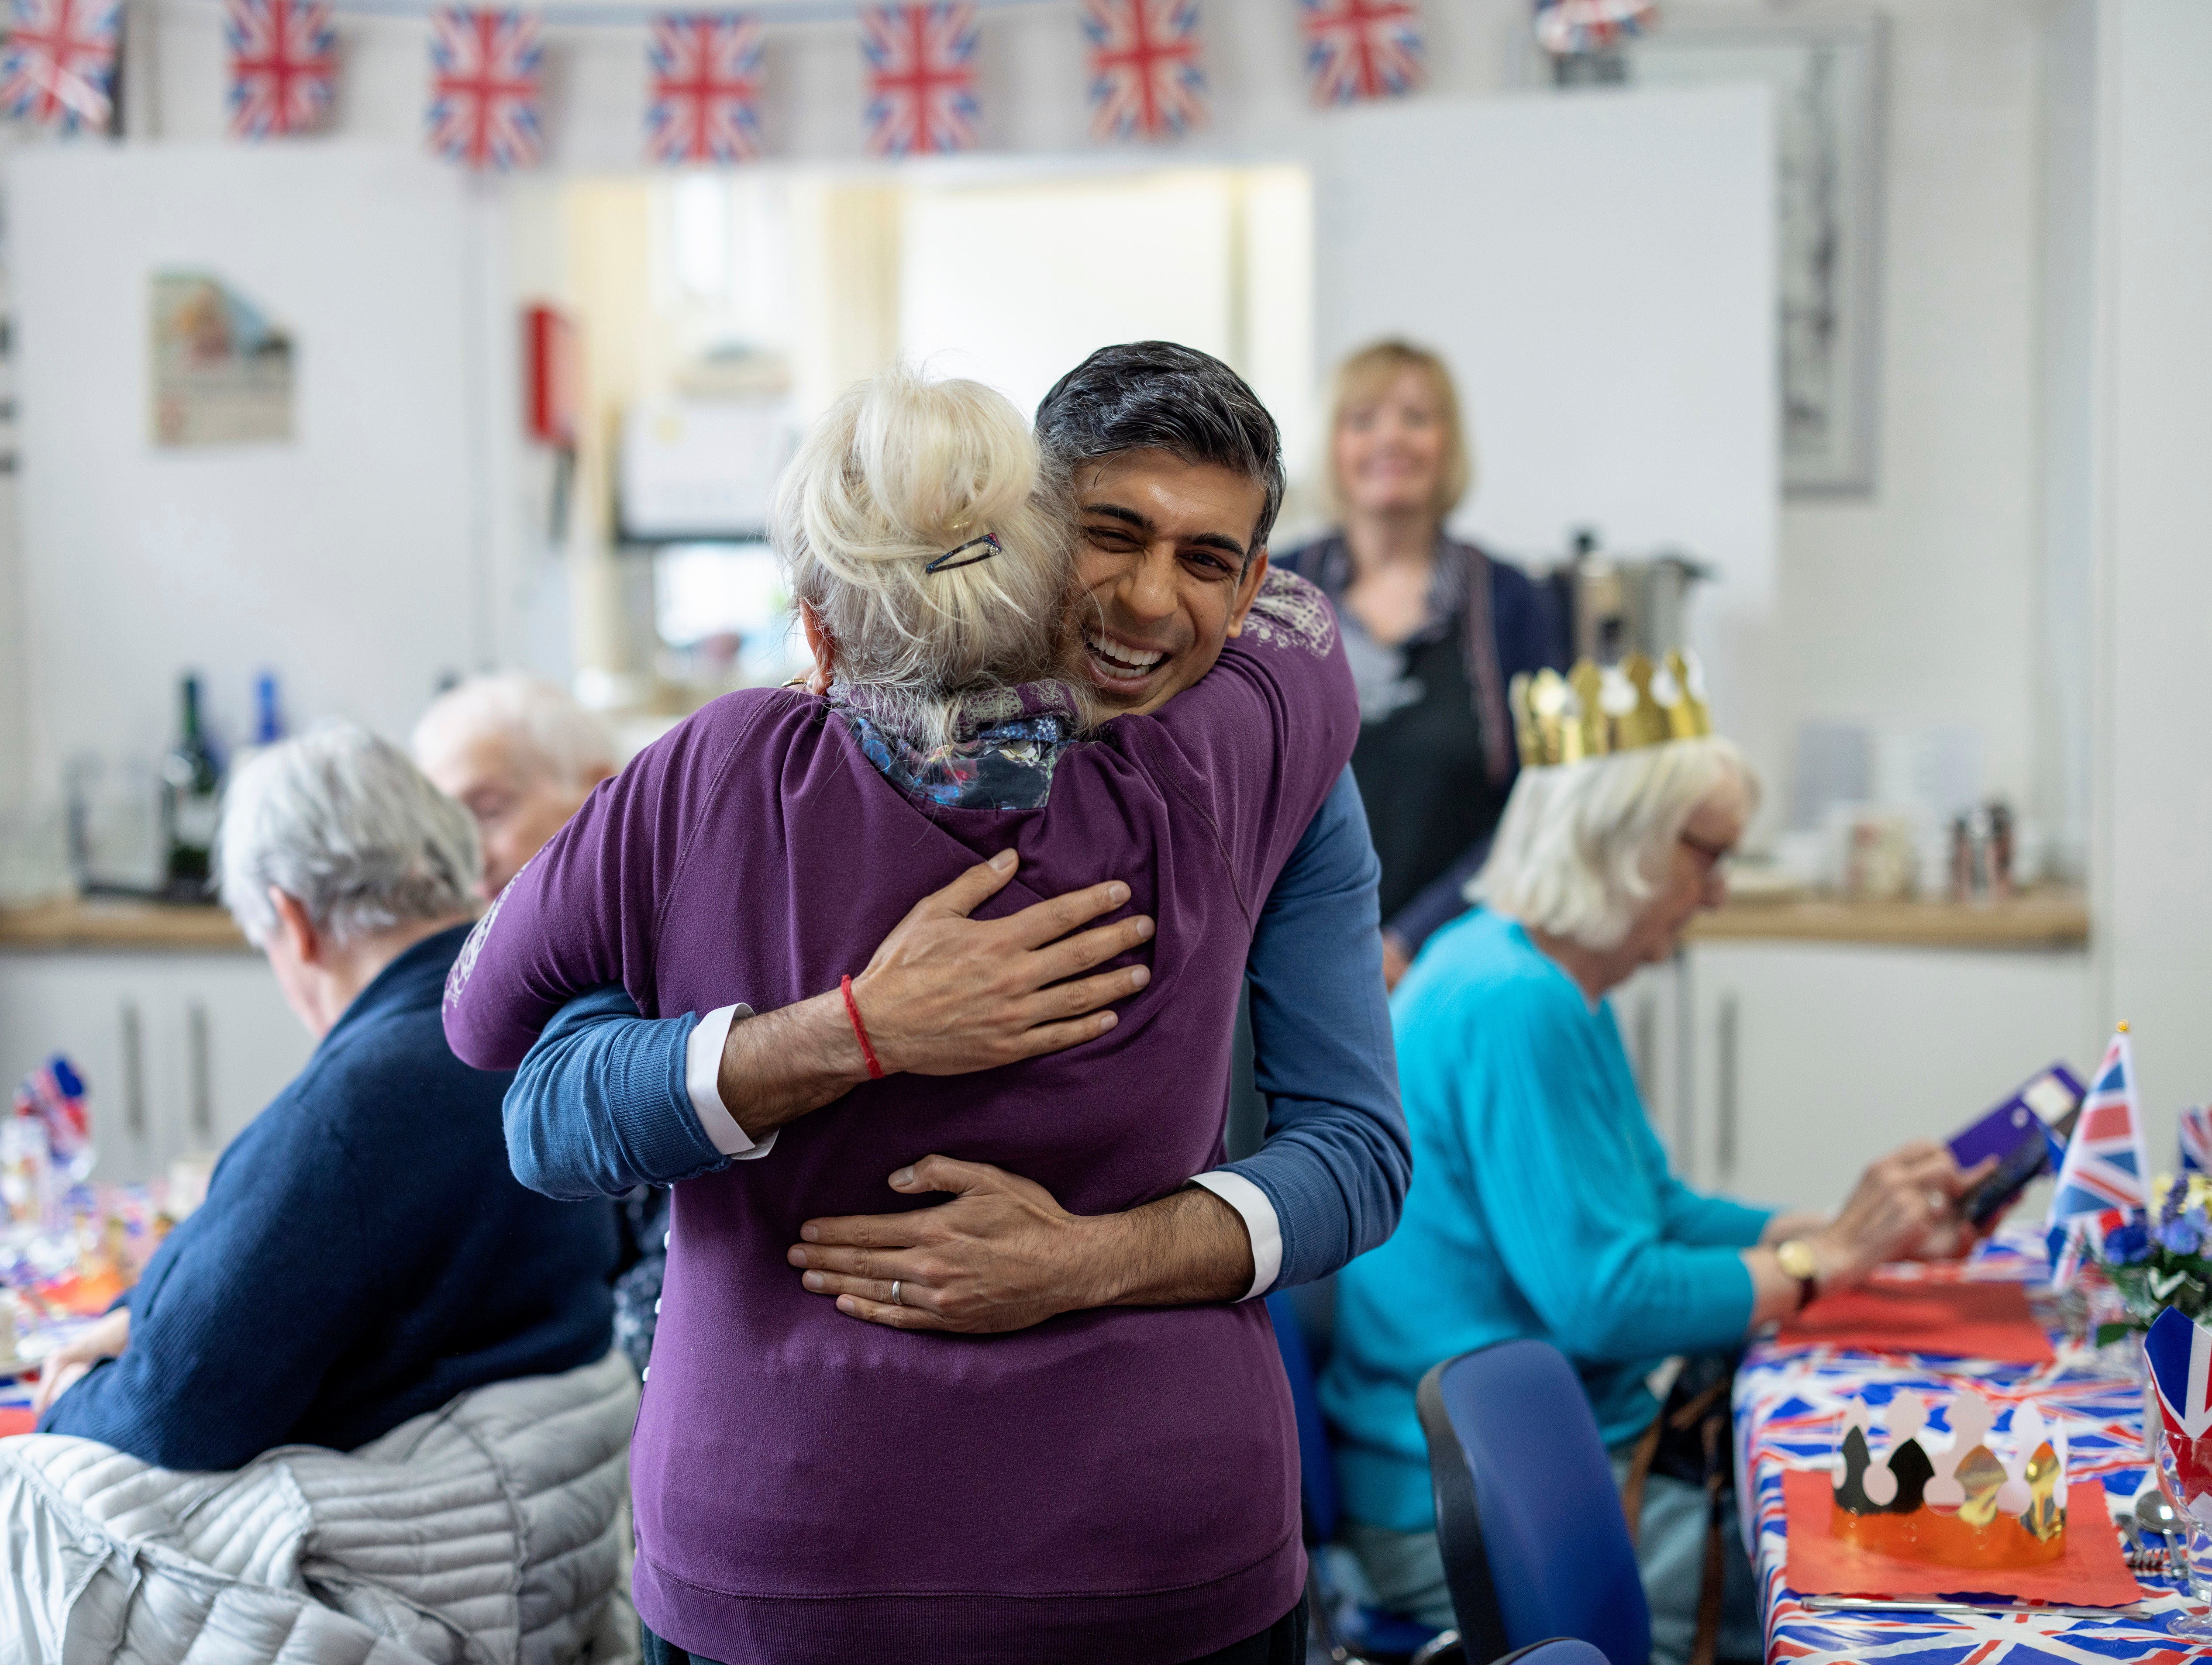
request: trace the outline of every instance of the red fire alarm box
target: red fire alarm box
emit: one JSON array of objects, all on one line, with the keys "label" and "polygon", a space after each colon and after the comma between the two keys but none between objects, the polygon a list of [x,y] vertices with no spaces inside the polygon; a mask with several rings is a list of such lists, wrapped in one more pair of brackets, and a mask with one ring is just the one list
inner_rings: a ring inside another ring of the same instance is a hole
[{"label": "red fire alarm box", "polygon": [[574,451],[577,430],[577,389],[574,330],[564,315],[550,305],[536,304],[525,309],[526,412],[528,436],[534,441],[563,452]]}]

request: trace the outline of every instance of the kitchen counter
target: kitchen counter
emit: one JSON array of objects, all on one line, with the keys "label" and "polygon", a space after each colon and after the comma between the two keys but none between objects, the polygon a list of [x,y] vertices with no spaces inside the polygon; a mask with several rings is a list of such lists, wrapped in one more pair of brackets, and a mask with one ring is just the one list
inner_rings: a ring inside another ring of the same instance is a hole
[{"label": "kitchen counter", "polygon": [[1733,900],[1718,910],[1698,915],[1685,935],[1697,942],[1780,941],[1849,943],[1973,950],[2069,950],[2086,947],[2090,920],[2084,896],[2070,890],[2048,888],[2000,902],[1853,901],[1838,899]]},{"label": "kitchen counter", "polygon": [[226,910],[213,905],[171,905],[118,898],[88,898],[53,902],[21,909],[0,909],[0,952],[89,951],[112,952],[252,952]]}]

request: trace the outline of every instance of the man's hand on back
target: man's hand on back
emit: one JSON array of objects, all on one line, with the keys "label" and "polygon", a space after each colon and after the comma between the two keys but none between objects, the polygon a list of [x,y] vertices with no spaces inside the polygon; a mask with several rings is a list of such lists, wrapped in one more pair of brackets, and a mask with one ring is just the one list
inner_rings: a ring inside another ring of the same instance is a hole
[{"label": "man's hand on back", "polygon": [[[1106,1033],[1118,1020],[1105,1006],[1145,988],[1151,976],[1145,965],[1080,975],[1152,938],[1153,920],[1141,915],[1071,935],[1078,927],[1127,903],[1128,886],[1114,880],[1041,902],[1000,920],[975,921],[971,913],[1013,878],[1018,861],[1006,851],[917,902],[853,980],[853,997],[884,1073],[963,1074],[1062,1049]],[[738,1125],[752,1139],[833,1101],[870,1078],[841,989],[730,1025],[716,1078],[718,1094]]]},{"label": "man's hand on back", "polygon": [[951,1192],[952,1201],[899,1214],[810,1219],[787,1255],[809,1291],[834,1297],[846,1315],[894,1328],[988,1334],[1024,1328],[1065,1311],[1113,1305],[1167,1305],[1236,1301],[1251,1286],[1253,1261],[1248,1231],[1236,1211],[1209,1191],[1194,1186],[1123,1213],[1083,1217],[1066,1212],[1042,1187],[994,1166],[929,1156],[890,1176],[891,1188],[909,1195]]},{"label": "man's hand on back", "polygon": [[1140,965],[1069,981],[1152,938],[1154,921],[1141,915],[1071,937],[1075,928],[1127,902],[1128,886],[1115,880],[1043,901],[999,921],[976,921],[969,915],[1013,878],[1018,859],[1008,850],[969,870],[948,887],[921,899],[878,947],[854,984],[855,1000],[884,1071],[951,1076],[1050,1053],[1102,1036],[1118,1021],[1103,1006],[1143,989],[1150,981],[1150,969]]}]

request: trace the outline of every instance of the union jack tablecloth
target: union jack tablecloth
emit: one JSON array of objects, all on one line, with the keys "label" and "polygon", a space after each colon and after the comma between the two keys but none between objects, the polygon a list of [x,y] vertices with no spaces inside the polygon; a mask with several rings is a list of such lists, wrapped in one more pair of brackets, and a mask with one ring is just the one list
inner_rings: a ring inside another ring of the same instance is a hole
[{"label": "union jack tablecloth", "polygon": [[1738,1375],[1733,1395],[1739,1492],[1760,1587],[1769,1665],[1826,1665],[1878,1661],[1888,1665],[2029,1665],[2030,1661],[2081,1665],[2172,1665],[2189,1658],[2212,1658],[2212,1650],[2170,1636],[2165,1627],[2186,1607],[2172,1581],[2143,1580],[2144,1617],[2089,1619],[1999,1613],[1966,1615],[1832,1612],[1809,1608],[1787,1588],[1783,1474],[1787,1469],[1825,1469],[1832,1455],[1839,1413],[1854,1395],[1882,1404],[1899,1389],[1945,1395],[1969,1384],[2000,1405],[2034,1401],[2046,1418],[2065,1419],[2073,1478],[2101,1480],[2112,1500],[2126,1505],[2148,1479],[2142,1447],[2142,1387],[2060,1339],[2055,1311],[2047,1303],[2048,1262],[2037,1233],[2015,1228],[1986,1243],[1964,1270],[1931,1269],[1929,1275],[2021,1281],[2057,1339],[2059,1358],[2055,1365],[2029,1366],[1820,1350],[1781,1352],[1766,1342],[1753,1346]]}]

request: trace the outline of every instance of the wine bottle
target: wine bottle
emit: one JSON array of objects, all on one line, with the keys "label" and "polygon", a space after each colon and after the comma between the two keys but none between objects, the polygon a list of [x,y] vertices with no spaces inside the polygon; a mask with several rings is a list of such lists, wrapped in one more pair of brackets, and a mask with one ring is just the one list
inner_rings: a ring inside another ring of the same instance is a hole
[{"label": "wine bottle", "polygon": [[179,899],[202,900],[206,895],[212,868],[212,854],[220,818],[220,775],[214,754],[202,731],[199,678],[188,674],[181,680],[181,734],[162,761],[163,827],[166,848],[166,889]]}]

